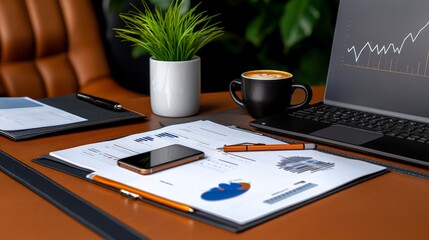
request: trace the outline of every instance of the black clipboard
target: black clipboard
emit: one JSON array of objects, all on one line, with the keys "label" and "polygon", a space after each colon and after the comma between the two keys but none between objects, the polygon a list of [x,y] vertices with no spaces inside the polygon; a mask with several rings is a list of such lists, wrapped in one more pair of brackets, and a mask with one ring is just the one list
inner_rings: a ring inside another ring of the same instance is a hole
[{"label": "black clipboard", "polygon": [[[238,233],[244,231],[280,216],[306,205],[340,191],[373,178],[389,172],[388,170],[383,170],[369,175],[364,176],[341,186],[325,193],[314,197],[308,200],[299,203],[287,208],[282,209],[278,211],[245,224],[239,224],[213,215],[202,211],[198,211],[191,213],[181,211],[143,198],[142,201],[155,205],[159,207],[176,213],[217,227],[231,232]],[[87,178],[86,176],[92,172],[91,170],[80,168],[49,155],[44,155],[38,158],[32,160],[34,162],[42,165],[74,176],[94,183],[118,192],[120,195],[119,189],[115,189],[109,186],[98,183]]]},{"label": "black clipboard", "polygon": [[72,131],[83,130],[89,128],[108,127],[106,126],[124,124],[146,120],[146,115],[136,113],[125,109],[122,111],[114,111],[100,107],[90,103],[77,99],[74,93],[72,94],[63,96],[51,98],[38,99],[37,101],[79,116],[88,120],[86,121],[63,125],[38,128],[25,130],[9,131],[0,130],[0,134],[16,141],[24,140],[52,134],[61,133]]}]

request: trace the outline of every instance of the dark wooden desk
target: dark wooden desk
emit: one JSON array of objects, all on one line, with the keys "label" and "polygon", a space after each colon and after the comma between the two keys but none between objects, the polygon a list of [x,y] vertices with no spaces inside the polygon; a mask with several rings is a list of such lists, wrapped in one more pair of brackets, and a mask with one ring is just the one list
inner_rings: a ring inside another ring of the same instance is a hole
[{"label": "dark wooden desk", "polygon": [[[161,127],[158,121],[167,119],[151,114],[148,98],[136,98],[122,102],[125,106],[148,115],[149,121],[130,125],[85,131],[21,142],[14,142],[2,137],[0,141],[0,148],[16,158],[24,162],[88,201],[129,225],[151,239],[427,239],[429,235],[429,181],[395,173],[389,173],[335,194],[239,234],[235,234],[138,201],[128,199],[112,191],[54,170],[32,163],[33,158],[52,151],[123,136]],[[2,173],[0,173],[0,239],[96,239],[100,237],[40,197]],[[234,105],[227,92],[203,94],[199,116],[214,117],[213,113],[225,111],[223,121],[248,128],[248,121],[252,119]],[[315,87],[314,102],[322,99],[324,87]]]}]

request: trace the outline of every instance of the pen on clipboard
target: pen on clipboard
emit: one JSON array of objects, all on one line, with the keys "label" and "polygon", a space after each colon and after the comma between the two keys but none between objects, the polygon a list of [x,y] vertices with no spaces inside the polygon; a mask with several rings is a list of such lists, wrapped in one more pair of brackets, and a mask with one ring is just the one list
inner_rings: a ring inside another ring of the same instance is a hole
[{"label": "pen on clipboard", "polygon": [[86,102],[91,103],[98,106],[111,110],[116,111],[122,111],[123,109],[122,105],[116,102],[102,98],[93,96],[87,94],[81,93],[76,93],[76,98],[77,98]]},{"label": "pen on clipboard", "polygon": [[226,145],[222,148],[221,149],[225,152],[235,152],[256,151],[264,151],[283,150],[312,150],[317,148],[316,144],[311,144],[313,143],[307,144],[269,144],[257,143],[253,144],[245,143],[243,144],[230,145]]},{"label": "pen on clipboard", "polygon": [[194,212],[194,209],[186,205],[166,199],[143,191],[126,185],[109,179],[104,177],[93,174],[89,174],[89,178],[96,182],[112,187],[116,189],[120,190],[121,194],[125,194],[134,198],[140,198],[149,200],[162,205],[166,206],[185,212]]}]

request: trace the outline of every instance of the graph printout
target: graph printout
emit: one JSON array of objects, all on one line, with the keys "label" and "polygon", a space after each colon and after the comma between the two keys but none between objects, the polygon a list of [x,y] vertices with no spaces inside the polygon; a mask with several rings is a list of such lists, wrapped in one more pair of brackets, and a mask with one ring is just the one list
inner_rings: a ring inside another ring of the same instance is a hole
[{"label": "graph printout", "polygon": [[51,106],[42,103],[27,97],[0,97],[0,130],[9,131],[14,131],[31,129],[45,127],[62,125],[85,121],[87,121],[87,119],[81,117]]},{"label": "graph printout", "polygon": [[[244,224],[274,212],[320,195],[363,176],[380,171],[383,167],[364,162],[328,154],[313,150],[286,151],[243,152],[227,153],[218,148],[228,145],[246,142],[252,142],[272,144],[281,142],[275,139],[227,127],[208,121],[198,121],[189,123],[169,126],[156,130],[132,135],[110,141],[95,143],[49,153],[50,155],[74,165],[94,170],[93,174],[107,178],[150,193],[190,206],[194,209],[212,214],[240,224]],[[201,160],[149,175],[141,175],[117,166],[116,161],[121,158],[172,144],[182,144],[205,152],[205,158]]]},{"label": "graph printout", "polygon": [[429,1],[423,0],[411,0],[407,1],[399,0],[341,0],[339,9],[328,77],[328,84],[326,100],[336,102],[344,102],[351,105],[358,105],[373,109],[381,109],[388,112],[419,116],[425,118],[429,117],[428,105],[422,103],[429,103],[429,11]]}]

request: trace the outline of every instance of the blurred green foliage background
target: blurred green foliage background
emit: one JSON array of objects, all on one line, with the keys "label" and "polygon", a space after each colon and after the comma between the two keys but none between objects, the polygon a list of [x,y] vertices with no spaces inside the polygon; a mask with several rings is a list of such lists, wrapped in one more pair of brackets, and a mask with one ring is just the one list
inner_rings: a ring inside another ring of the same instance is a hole
[{"label": "blurred green foliage background", "polygon": [[[186,0],[190,7],[200,3],[199,9],[211,15],[220,14],[215,20],[221,22],[220,26],[224,27],[225,34],[213,42],[204,47],[198,54],[202,60],[202,92],[228,90],[228,83],[235,78],[239,78],[242,72],[255,69],[272,69],[285,70],[294,74],[297,81],[313,85],[325,84],[338,4],[338,0],[203,0]],[[137,6],[141,6],[140,0],[108,0],[108,8],[111,14],[116,15],[120,12],[127,11],[130,1]],[[170,0],[149,0],[151,4],[164,8],[169,6]],[[132,52],[135,58],[148,58],[135,48]],[[145,76],[134,76],[141,78]]]}]

